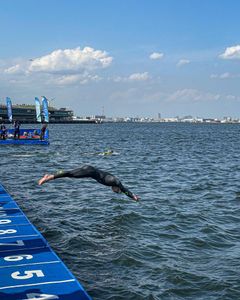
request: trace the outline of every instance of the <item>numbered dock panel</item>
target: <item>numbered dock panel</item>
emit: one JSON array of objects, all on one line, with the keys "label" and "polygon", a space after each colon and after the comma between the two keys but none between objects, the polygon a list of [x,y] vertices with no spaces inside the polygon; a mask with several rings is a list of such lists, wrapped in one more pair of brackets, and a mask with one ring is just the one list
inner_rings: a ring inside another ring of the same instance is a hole
[{"label": "numbered dock panel", "polygon": [[31,265],[35,265],[47,262],[53,262],[51,263],[60,262],[60,260],[56,254],[48,247],[43,247],[45,248],[35,249],[20,250],[12,251],[0,252],[0,269],[3,268],[11,267],[19,265],[27,265],[31,262]]},{"label": "numbered dock panel", "polygon": [[7,209],[18,209],[18,208],[17,204],[13,201],[0,201],[0,212]]},{"label": "numbered dock panel", "polygon": [[3,210],[5,209],[0,210],[0,217],[1,219],[7,217],[21,217],[27,220],[27,219],[20,210],[21,209],[16,209],[17,208],[13,209],[7,209]]},{"label": "numbered dock panel", "polygon": [[49,300],[53,299],[66,300],[91,300],[81,285],[67,268],[61,260],[52,250],[45,239],[33,225],[29,221],[19,207],[5,189],[0,184],[0,300]]},{"label": "numbered dock panel", "polygon": [[48,285],[34,285],[26,287],[20,287],[0,289],[0,299],[13,300],[19,299],[24,300],[56,300],[54,299],[61,300],[73,300],[90,299],[85,292],[79,283],[75,280],[68,280],[68,281],[56,283],[52,283]]}]

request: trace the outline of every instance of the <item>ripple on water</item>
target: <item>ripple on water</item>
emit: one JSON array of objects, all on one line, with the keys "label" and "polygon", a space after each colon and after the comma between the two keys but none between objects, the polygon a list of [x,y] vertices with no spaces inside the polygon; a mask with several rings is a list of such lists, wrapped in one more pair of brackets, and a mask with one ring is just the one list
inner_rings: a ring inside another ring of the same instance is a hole
[{"label": "ripple on water", "polygon": [[[82,283],[94,300],[109,300],[207,299],[240,299],[240,263],[239,259],[240,239],[240,171],[240,134],[239,125],[163,124],[113,124],[89,125],[50,125],[51,135],[51,145],[47,147],[1,147],[1,182],[16,200],[29,218],[48,240],[50,244]],[[109,188],[102,186],[91,180],[80,180],[62,179],[39,187],[36,182],[43,174],[76,167],[84,164],[91,164],[108,171],[119,177],[122,183],[141,196],[141,201],[137,203],[126,197],[113,194]],[[98,154],[111,148],[118,154],[106,157]]]}]

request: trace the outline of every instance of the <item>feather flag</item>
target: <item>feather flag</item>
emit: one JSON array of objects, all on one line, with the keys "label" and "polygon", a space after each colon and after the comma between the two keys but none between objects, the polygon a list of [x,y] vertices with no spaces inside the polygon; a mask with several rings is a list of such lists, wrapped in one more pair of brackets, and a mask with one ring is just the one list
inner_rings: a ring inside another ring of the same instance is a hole
[{"label": "feather flag", "polygon": [[44,118],[44,122],[50,123],[49,122],[49,117],[48,106],[48,102],[46,98],[46,97],[43,96],[42,99],[42,109]]},{"label": "feather flag", "polygon": [[39,99],[36,97],[35,96],[35,100],[36,112],[36,116],[37,122],[41,122],[41,118],[42,120],[41,115],[41,107]]},{"label": "feather flag", "polygon": [[12,122],[12,103],[10,98],[8,97],[6,97],[6,102],[8,117],[9,121]]}]

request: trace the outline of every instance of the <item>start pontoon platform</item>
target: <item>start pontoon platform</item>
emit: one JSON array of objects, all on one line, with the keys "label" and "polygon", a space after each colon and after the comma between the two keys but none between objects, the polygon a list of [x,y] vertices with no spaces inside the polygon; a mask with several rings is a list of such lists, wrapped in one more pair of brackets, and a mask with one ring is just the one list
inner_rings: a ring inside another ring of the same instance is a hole
[{"label": "start pontoon platform", "polygon": [[0,184],[0,300],[48,300],[52,299],[67,300],[91,300],[91,299],[80,284],[50,247],[47,242],[34,226],[30,222],[13,199]]}]

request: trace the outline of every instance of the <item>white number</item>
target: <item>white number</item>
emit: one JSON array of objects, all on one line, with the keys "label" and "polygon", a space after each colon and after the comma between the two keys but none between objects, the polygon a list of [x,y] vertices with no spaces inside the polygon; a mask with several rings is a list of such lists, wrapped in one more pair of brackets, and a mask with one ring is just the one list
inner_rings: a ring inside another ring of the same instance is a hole
[{"label": "white number", "polygon": [[24,242],[21,240],[17,240],[16,243],[0,243],[0,246],[24,246]]},{"label": "white number", "polygon": [[59,297],[55,295],[44,294],[32,293],[31,294],[27,294],[27,299],[22,299],[25,300],[46,300],[59,299]]},{"label": "white number", "polygon": [[21,256],[12,256],[4,257],[5,262],[6,261],[11,261],[9,262],[14,261],[20,261],[24,259],[28,259],[27,260],[34,258],[33,257],[32,255],[23,255]]},{"label": "white number", "polygon": [[0,235],[6,234],[10,234],[15,233],[18,231],[14,229],[9,229],[7,230],[0,230]]},{"label": "white number", "polygon": [[0,225],[5,224],[11,223],[12,221],[8,219],[3,219],[1,220],[0,221]]},{"label": "white number", "polygon": [[32,270],[28,271],[24,271],[24,274],[26,275],[20,275],[20,272],[18,271],[11,274],[11,277],[14,279],[24,280],[25,279],[29,279],[33,277],[35,274],[38,277],[44,277],[44,275],[42,271],[40,270]]}]

